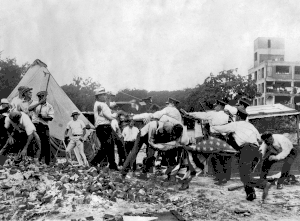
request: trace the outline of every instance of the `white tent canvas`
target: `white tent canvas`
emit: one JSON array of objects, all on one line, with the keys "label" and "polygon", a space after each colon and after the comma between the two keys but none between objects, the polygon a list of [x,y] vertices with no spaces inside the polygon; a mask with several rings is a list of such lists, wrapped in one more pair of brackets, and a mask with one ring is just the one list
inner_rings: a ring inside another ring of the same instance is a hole
[{"label": "white tent canvas", "polygon": [[[55,112],[54,119],[49,123],[50,135],[60,140],[64,140],[64,132],[66,128],[67,123],[71,120],[71,114],[74,109],[80,112],[79,110],[66,94],[57,83],[47,68],[47,65],[41,61],[37,59],[33,63],[29,68],[24,76],[16,87],[11,93],[8,98],[10,102],[14,97],[18,96],[18,90],[17,90],[19,86],[27,86],[33,88],[32,92],[33,94],[33,100],[38,100],[37,95],[36,97],[37,92],[44,90],[48,91],[47,102],[53,106]],[[93,129],[93,126],[82,113],[79,117],[86,125],[89,124]]]}]

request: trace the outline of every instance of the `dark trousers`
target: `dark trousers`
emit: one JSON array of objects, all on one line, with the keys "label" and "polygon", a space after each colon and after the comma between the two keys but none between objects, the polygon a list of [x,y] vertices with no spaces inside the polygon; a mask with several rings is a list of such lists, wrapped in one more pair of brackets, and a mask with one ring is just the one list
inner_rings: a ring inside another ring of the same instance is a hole
[{"label": "dark trousers", "polygon": [[55,157],[55,153],[54,150],[51,149],[50,144],[50,138],[49,129],[48,125],[45,125],[41,123],[34,123],[35,127],[36,127],[36,131],[40,138],[41,142],[41,153],[39,159],[40,160],[44,159],[45,163],[45,164],[49,165],[51,163],[49,162],[54,162],[56,161]]},{"label": "dark trousers", "polygon": [[162,156],[162,160],[161,165],[170,166],[175,166],[177,163],[176,157],[178,160],[178,149],[176,148],[172,149],[166,151],[163,151],[161,155]]},{"label": "dark trousers", "polygon": [[[215,175],[217,180],[221,180],[226,179],[227,181],[230,180],[231,174],[231,170],[232,156],[223,154],[213,154],[211,158],[211,163],[212,161],[214,175]],[[210,135],[226,142],[228,140],[224,135],[216,133],[214,133]]]},{"label": "dark trousers", "polygon": [[124,143],[123,141],[114,130],[112,130],[112,134],[114,142],[114,143],[117,147],[119,158],[119,166],[123,165],[124,162],[126,158],[126,153]]},{"label": "dark trousers", "polygon": [[230,180],[231,176],[231,170],[232,156],[230,156],[219,154],[213,154],[211,158],[211,160],[213,167],[213,171],[215,176],[217,180],[221,180],[226,179],[227,181]]},{"label": "dark trousers", "polygon": [[[131,151],[134,147],[135,141],[125,141],[125,150],[127,154],[126,153],[126,157],[128,156]],[[130,165],[133,171],[137,170],[136,169],[136,160],[134,160],[130,163],[132,164]],[[126,159],[127,158],[125,158],[124,163]]]},{"label": "dark trousers", "polygon": [[265,180],[257,179],[253,179],[252,174],[253,171],[256,165],[261,157],[261,153],[259,151],[259,147],[256,145],[248,143],[247,143],[240,146],[239,170],[241,181],[243,182],[245,191],[247,195],[252,194],[250,193],[255,193],[254,187],[258,188],[263,189],[267,183],[267,181]]},{"label": "dark trousers", "polygon": [[114,143],[113,138],[113,134],[112,136],[113,131],[110,125],[99,125],[98,127],[97,125],[96,132],[97,136],[101,144],[101,148],[100,149],[97,153],[93,160],[91,161],[91,165],[97,166],[97,164],[101,163],[107,156],[107,159],[109,163],[109,167],[112,168],[117,168],[117,166],[115,160]]},{"label": "dark trousers", "polygon": [[147,135],[141,137],[141,132],[139,132],[134,144],[134,146],[127,157],[123,165],[122,171],[121,172],[124,177],[129,171],[131,167],[132,164],[133,166],[133,162],[137,160],[136,159],[137,155],[144,143],[148,146],[148,134],[145,134]]},{"label": "dark trousers", "polygon": [[[293,149],[292,149],[288,156],[284,159],[283,160],[284,163],[283,164],[281,172],[281,176],[278,180],[278,184],[282,184],[284,181],[289,175],[290,170],[292,165],[294,161],[297,156],[297,152],[298,152],[295,148]],[[267,174],[268,176],[269,171],[274,163],[279,162],[274,160],[272,161],[269,160],[269,157],[267,157],[263,162],[262,169],[261,173],[260,178],[266,180]]]}]

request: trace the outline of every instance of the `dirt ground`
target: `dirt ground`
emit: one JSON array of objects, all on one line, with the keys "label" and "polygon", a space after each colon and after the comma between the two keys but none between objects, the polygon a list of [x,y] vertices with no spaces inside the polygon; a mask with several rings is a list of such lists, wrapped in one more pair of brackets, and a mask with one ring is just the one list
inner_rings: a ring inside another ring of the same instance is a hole
[{"label": "dirt ground", "polygon": [[[268,199],[261,205],[262,190],[256,190],[257,199],[252,202],[246,201],[244,190],[228,191],[229,186],[240,184],[239,180],[235,178],[223,186],[214,185],[213,178],[204,175],[193,179],[188,190],[182,192],[178,191],[180,185],[171,183],[167,186],[161,186],[163,177],[153,176],[149,181],[141,181],[133,177],[126,181],[130,187],[144,197],[151,195],[148,201],[138,200],[123,197],[109,198],[99,192],[86,192],[84,186],[88,181],[88,177],[93,177],[83,171],[79,171],[79,179],[82,173],[82,182],[73,182],[74,175],[70,172],[68,181],[64,181],[65,173],[55,168],[49,169],[38,169],[33,166],[26,170],[20,171],[14,167],[15,171],[12,175],[11,168],[2,168],[0,172],[2,177],[0,181],[0,219],[5,220],[31,220],[48,221],[60,220],[64,221],[97,220],[133,221],[136,219],[125,216],[134,216],[141,215],[145,217],[140,221],[147,220],[145,216],[153,217],[153,213],[167,212],[175,209],[186,221],[195,220],[243,220],[247,221],[260,220],[274,220],[287,221],[300,220],[300,185],[284,186],[284,190],[278,190],[272,185]],[[112,180],[118,177],[119,173],[106,172]],[[45,195],[42,200],[36,197],[42,192],[46,195],[51,196],[48,201]],[[97,180],[101,174],[91,179]],[[27,207],[31,204],[32,208]],[[89,201],[85,202],[88,197]]]}]

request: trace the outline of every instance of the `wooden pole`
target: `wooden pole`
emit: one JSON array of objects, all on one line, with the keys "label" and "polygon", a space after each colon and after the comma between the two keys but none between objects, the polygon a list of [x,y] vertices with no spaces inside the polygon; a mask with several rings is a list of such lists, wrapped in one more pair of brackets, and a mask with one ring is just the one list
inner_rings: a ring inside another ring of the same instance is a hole
[{"label": "wooden pole", "polygon": [[298,147],[300,142],[299,139],[299,115],[296,115],[296,126],[297,130],[296,128],[297,134],[297,141]]}]

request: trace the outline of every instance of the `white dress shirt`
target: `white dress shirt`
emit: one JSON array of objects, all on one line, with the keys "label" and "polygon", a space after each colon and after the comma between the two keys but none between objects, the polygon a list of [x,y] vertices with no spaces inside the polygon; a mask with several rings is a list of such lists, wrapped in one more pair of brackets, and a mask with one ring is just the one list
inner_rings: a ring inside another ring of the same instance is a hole
[{"label": "white dress shirt", "polygon": [[127,126],[123,129],[122,136],[124,137],[124,141],[132,141],[136,140],[137,136],[139,132],[139,129],[137,127],[133,126],[132,128],[128,126]]},{"label": "white dress shirt", "polygon": [[83,130],[86,126],[82,120],[78,119],[75,121],[73,120],[69,121],[66,128],[71,131],[71,134],[74,135],[83,135]]},{"label": "white dress shirt", "polygon": [[213,127],[214,126],[216,126],[228,124],[229,118],[229,116],[223,111],[210,111],[208,112],[194,112],[188,113],[189,115],[202,120],[207,120],[209,123],[211,132],[214,133],[216,132]]},{"label": "white dress shirt", "polygon": [[[46,116],[54,118],[54,109],[52,105],[47,102],[46,103],[41,106],[42,105],[37,106],[32,112],[32,122],[35,123],[41,123],[45,125],[48,125],[48,122],[38,117],[38,114],[41,114],[42,116]],[[30,106],[35,105],[39,102],[38,101],[34,101]]]},{"label": "white dress shirt", "polygon": [[155,111],[157,112],[153,113],[152,118],[158,119],[158,120],[164,115],[166,115],[180,122],[182,122],[182,118],[180,113],[178,109],[176,107],[172,106],[168,106],[163,109],[159,111]]},{"label": "white dress shirt", "polygon": [[219,126],[213,126],[214,130],[220,133],[233,133],[233,136],[237,144],[240,146],[246,143],[249,143],[258,145],[258,140],[262,140],[258,131],[251,123],[244,121],[238,121],[236,122],[232,122],[225,125]]},{"label": "white dress shirt", "polygon": [[268,148],[272,148],[272,149],[277,151],[278,154],[275,156],[276,160],[281,160],[287,157],[293,148],[293,144],[292,143],[288,138],[281,134],[273,134],[272,136],[274,140],[272,147],[269,147],[263,142],[260,148],[261,151],[263,155],[264,156]]},{"label": "white dress shirt", "polygon": [[112,114],[111,110],[105,102],[102,102],[96,101],[94,105],[94,109],[95,127],[96,127],[99,125],[109,125],[111,124],[111,120],[115,119],[116,115],[114,114]]}]

